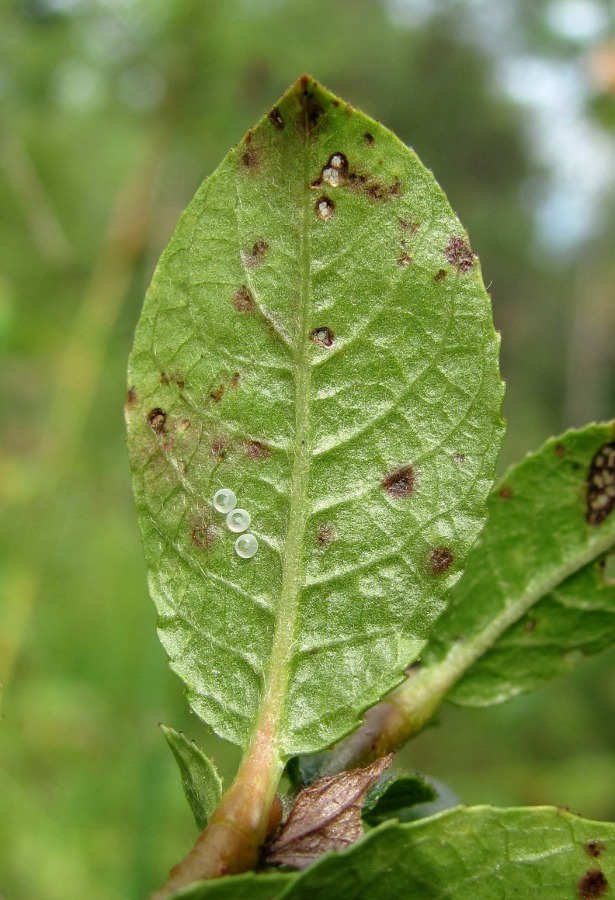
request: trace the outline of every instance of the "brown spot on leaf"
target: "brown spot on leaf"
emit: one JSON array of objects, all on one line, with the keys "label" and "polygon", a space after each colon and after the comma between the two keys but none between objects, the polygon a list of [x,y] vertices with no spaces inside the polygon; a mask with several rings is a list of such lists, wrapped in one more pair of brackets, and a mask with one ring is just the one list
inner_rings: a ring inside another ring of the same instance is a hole
[{"label": "brown spot on leaf", "polygon": [[415,487],[415,475],[414,471],[411,467],[407,466],[399,469],[385,476],[381,482],[382,488],[386,490],[389,495],[395,498],[404,499],[410,497],[414,491]]},{"label": "brown spot on leaf", "polygon": [[452,550],[447,547],[434,547],[430,553],[430,561],[432,572],[435,574],[441,574],[447,571],[454,561],[454,555]]},{"label": "brown spot on leaf", "polygon": [[402,249],[401,253],[397,260],[398,266],[403,267],[409,267],[413,262],[412,258],[406,249]]},{"label": "brown spot on leaf", "polygon": [[393,753],[363,769],[357,769],[321,779],[301,791],[296,798],[288,818],[276,838],[265,850],[265,863],[270,864],[285,865],[300,869],[305,868],[327,851],[344,849],[364,835],[361,814],[365,796],[393,760]]},{"label": "brown spot on leaf", "polygon": [[335,343],[335,336],[331,329],[327,327],[319,327],[312,330],[310,334],[310,340],[319,346],[329,349],[333,347]]},{"label": "brown spot on leaf", "polygon": [[182,390],[185,386],[185,382],[184,378],[182,374],[178,372],[170,373],[162,372],[160,376],[160,385],[166,385],[175,384]]},{"label": "brown spot on leaf", "polygon": [[591,840],[585,845],[585,849],[588,855],[593,858],[598,858],[607,850],[607,846],[604,842],[597,840]]},{"label": "brown spot on leaf", "polygon": [[269,111],[268,117],[270,121],[278,130],[282,130],[284,127],[284,121],[280,111],[276,105]]},{"label": "brown spot on leaf", "polygon": [[211,444],[210,451],[211,456],[220,461],[224,459],[229,445],[229,439],[225,436],[221,435],[213,439]]},{"label": "brown spot on leaf", "polygon": [[399,224],[401,228],[405,231],[409,231],[411,235],[416,234],[420,227],[420,223],[404,218],[399,218]]},{"label": "brown spot on leaf", "polygon": [[254,244],[250,250],[246,252],[242,252],[242,259],[245,265],[252,268],[260,266],[263,261],[269,246],[264,240],[259,240]]},{"label": "brown spot on leaf", "polygon": [[440,269],[436,274],[434,277],[434,281],[437,283],[441,283],[446,279],[447,275],[447,273],[445,269]]},{"label": "brown spot on leaf", "polygon": [[243,447],[244,445],[245,452],[248,458],[252,460],[263,460],[269,458],[271,455],[271,450],[264,444],[258,441],[245,441]]},{"label": "brown spot on leaf", "polygon": [[231,389],[237,389],[239,385],[240,381],[240,376],[239,372],[235,372],[232,376],[230,381],[230,385]]},{"label": "brown spot on leaf", "polygon": [[147,422],[150,428],[158,435],[164,434],[166,429],[165,427],[167,418],[166,412],[160,408],[154,408],[149,413],[147,417]]},{"label": "brown spot on leaf", "polygon": [[602,871],[597,869],[587,871],[578,883],[578,895],[581,900],[591,900],[591,898],[599,898],[603,897],[608,889],[608,881]]},{"label": "brown spot on leaf", "polygon": [[255,307],[255,303],[252,294],[244,285],[237,290],[233,296],[233,304],[236,310],[243,313],[250,313],[254,311]]},{"label": "brown spot on leaf", "polygon": [[302,90],[300,98],[303,113],[303,117],[301,123],[302,130],[309,133],[315,130],[324,112],[324,107],[316,96],[315,85],[306,75],[301,78]]},{"label": "brown spot on leaf", "polygon": [[[249,146],[242,154],[242,163],[249,171],[255,171],[258,167],[259,160],[258,155],[255,149]],[[246,141],[248,141],[248,136],[246,136]]]},{"label": "brown spot on leaf", "polygon": [[400,197],[402,194],[402,189],[401,182],[399,178],[398,178],[387,188],[389,196],[394,197]]},{"label": "brown spot on leaf", "polygon": [[317,200],[314,208],[317,216],[322,221],[327,221],[333,216],[335,209],[335,205],[333,201],[324,195]]},{"label": "brown spot on leaf", "polygon": [[565,457],[566,453],[566,448],[561,444],[557,444],[555,447],[555,453],[558,458],[562,458]]},{"label": "brown spot on leaf", "polygon": [[319,548],[325,549],[331,545],[335,539],[335,528],[330,524],[326,523],[322,523],[317,527],[316,538],[316,543]]},{"label": "brown spot on leaf", "polygon": [[222,398],[225,392],[225,388],[223,384],[221,384],[210,393],[210,397],[214,403],[218,403]]},{"label": "brown spot on leaf", "polygon": [[134,386],[128,389],[126,396],[125,404],[127,408],[133,408],[137,401],[137,393]]},{"label": "brown spot on leaf", "polygon": [[529,616],[523,626],[523,631],[528,634],[533,633],[536,628],[536,620]]},{"label": "brown spot on leaf", "polygon": [[220,529],[212,522],[209,510],[200,510],[196,515],[193,521],[191,531],[191,539],[193,544],[201,550],[209,550],[213,545],[220,534]]},{"label": "brown spot on leaf", "polygon": [[499,497],[504,500],[510,500],[513,496],[513,489],[509,485],[505,485],[500,489],[499,493]]},{"label": "brown spot on leaf", "polygon": [[374,146],[375,140],[374,136],[371,133],[367,132],[364,134],[364,138],[369,147]]},{"label": "brown spot on leaf", "polygon": [[449,242],[446,249],[446,257],[449,263],[455,266],[459,272],[467,272],[474,264],[475,256],[466,240],[460,237],[452,237]]},{"label": "brown spot on leaf", "polygon": [[599,449],[593,459],[587,477],[587,495],[586,522],[592,526],[598,526],[609,516],[615,505],[615,443],[608,443]]},{"label": "brown spot on leaf", "polygon": [[456,463],[460,465],[464,463],[465,461],[465,455],[461,453],[457,452],[453,454],[453,459]]}]

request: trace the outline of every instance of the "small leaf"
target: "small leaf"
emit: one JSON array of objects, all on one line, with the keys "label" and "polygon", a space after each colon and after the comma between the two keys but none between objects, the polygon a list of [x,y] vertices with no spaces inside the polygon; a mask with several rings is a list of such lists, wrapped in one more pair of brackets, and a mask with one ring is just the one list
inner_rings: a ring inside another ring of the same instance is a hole
[{"label": "small leaf", "polygon": [[468,561],[464,576],[453,592],[449,608],[439,621],[424,656],[426,666],[418,678],[424,683],[446,669],[453,680],[460,679],[445,697],[462,705],[485,705],[501,702],[570,668],[577,659],[606,648],[615,641],[615,587],[604,574],[605,559],[615,544],[615,426],[611,423],[569,432],[546,443],[542,448],[511,469],[494,489],[489,500],[489,520]]},{"label": "small leaf", "polygon": [[290,866],[300,869],[305,868],[328,850],[343,850],[361,837],[363,833],[361,813],[366,795],[392,761],[394,755],[390,755],[363,769],[357,769],[319,780],[299,793],[288,817],[276,839],[267,848],[265,858],[266,863]]},{"label": "small leaf", "polygon": [[408,824],[388,822],[372,831],[342,854],[328,854],[303,872],[272,875],[253,874],[198,884],[174,896],[179,900],[243,900],[247,897],[274,900],[339,900],[347,897],[356,900],[369,900],[380,897],[392,900],[517,900],[524,898],[586,900],[593,897],[610,897],[615,883],[615,824],[589,821],[562,810],[548,807],[500,809],[479,806],[458,808]]},{"label": "small leaf", "polygon": [[[441,189],[413,152],[382,126],[346,105],[306,76],[298,81],[205,182],[182,217],[155,273],[137,330],[129,368],[128,439],[140,523],[148,563],[150,591],[159,611],[159,633],[174,670],[184,679],[192,708],[220,735],[246,748],[265,729],[283,761],[298,753],[319,751],[358,726],[361,713],[402,680],[405,668],[417,658],[480,529],[502,434],[498,344],[477,260]],[[251,539],[230,533],[211,498],[224,487],[251,516]],[[249,542],[250,558],[239,558],[234,540]]]},{"label": "small leaf", "polygon": [[184,734],[176,731],[172,728],[161,724],[160,727],[173,753],[179,768],[185,794],[194,816],[199,829],[203,829],[219,802],[222,795],[222,784],[213,763],[197,746],[194,742],[187,739]]},{"label": "small leaf", "polygon": [[362,814],[363,820],[374,827],[389,818],[398,818],[403,820],[408,809],[418,804],[431,803],[437,799],[438,795],[434,787],[426,782],[420,776],[398,776],[390,779],[381,784],[377,784],[369,793],[364,804]]}]

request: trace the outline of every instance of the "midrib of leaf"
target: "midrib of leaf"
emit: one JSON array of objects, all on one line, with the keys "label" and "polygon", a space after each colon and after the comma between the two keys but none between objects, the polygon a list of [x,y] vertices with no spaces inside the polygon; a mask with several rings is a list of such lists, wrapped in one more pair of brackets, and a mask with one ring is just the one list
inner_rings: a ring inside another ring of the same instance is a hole
[{"label": "midrib of leaf", "polygon": [[308,186],[310,178],[310,131],[307,110],[305,104],[303,110],[304,121],[303,162],[302,173],[303,203],[300,236],[301,283],[300,288],[300,313],[294,345],[294,374],[296,389],[295,428],[288,522],[286,540],[284,545],[281,588],[269,669],[261,715],[256,724],[256,732],[267,722],[266,730],[274,741],[279,733],[287,691],[290,649],[293,645],[301,578],[303,544],[307,517],[307,490],[311,458],[311,449],[308,441],[309,425],[311,370],[307,354],[307,330],[310,302],[310,287],[311,267],[309,229],[310,195]]},{"label": "midrib of leaf", "polygon": [[606,533],[594,542],[583,554],[574,557],[568,564],[564,564],[549,577],[539,580],[516,600],[508,605],[482,630],[469,640],[456,642],[442,660],[427,666],[415,676],[411,678],[393,693],[394,704],[406,710],[412,722],[412,733],[416,732],[426,724],[451,688],[491,648],[507,629],[513,625],[537,603],[567,579],[614,546],[613,533]]}]

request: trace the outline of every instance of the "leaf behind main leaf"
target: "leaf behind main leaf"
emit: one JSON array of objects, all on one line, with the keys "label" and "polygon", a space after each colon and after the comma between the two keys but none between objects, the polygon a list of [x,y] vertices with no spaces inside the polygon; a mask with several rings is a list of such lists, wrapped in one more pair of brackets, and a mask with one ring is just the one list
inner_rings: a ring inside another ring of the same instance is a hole
[{"label": "leaf behind main leaf", "polygon": [[605,569],[605,561],[615,547],[615,422],[569,432],[546,443],[541,449],[510,469],[489,497],[489,520],[469,558],[464,576],[454,590],[448,610],[438,622],[424,657],[426,665],[420,677],[428,679],[446,666],[460,677],[445,698],[463,705],[490,705],[532,688],[571,667],[578,659],[609,647],[615,640],[615,585]]},{"label": "leaf behind main leaf", "polygon": [[[241,143],[204,184],[182,218],[156,272],[137,331],[130,364],[127,415],[132,469],[152,593],[159,611],[159,635],[197,713],[222,736],[244,746],[265,718],[282,758],[325,747],[358,725],[360,713],[395,685],[419,653],[484,519],[484,506],[502,433],[496,336],[477,261],[462,228],[432,176],[389,131],[303,77]],[[234,538],[210,500],[220,487],[231,488],[250,515],[259,550],[250,560],[237,557]]]}]

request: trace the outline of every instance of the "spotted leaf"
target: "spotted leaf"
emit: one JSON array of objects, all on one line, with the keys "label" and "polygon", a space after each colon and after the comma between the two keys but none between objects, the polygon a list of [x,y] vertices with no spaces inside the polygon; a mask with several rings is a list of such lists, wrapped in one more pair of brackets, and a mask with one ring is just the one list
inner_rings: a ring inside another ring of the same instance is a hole
[{"label": "spotted leaf", "polygon": [[[404,670],[418,656],[485,518],[485,503],[502,434],[498,344],[477,258],[435,179],[394,135],[304,76],[245,137],[204,184],[183,215],[155,273],[138,327],[129,372],[128,432],[135,491],[161,638],[174,670],[184,679],[193,709],[222,736],[244,746],[265,719],[281,759],[325,747],[357,726],[362,712],[402,679]],[[259,548],[249,559],[238,556],[224,517],[211,504],[215,492],[230,488],[251,518],[250,530]]]}]

